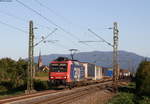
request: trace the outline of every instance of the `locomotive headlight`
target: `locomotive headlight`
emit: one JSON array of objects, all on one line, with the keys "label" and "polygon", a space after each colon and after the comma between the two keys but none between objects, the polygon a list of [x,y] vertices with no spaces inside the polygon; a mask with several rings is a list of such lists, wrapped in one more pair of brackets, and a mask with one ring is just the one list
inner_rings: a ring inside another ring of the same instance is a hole
[{"label": "locomotive headlight", "polygon": [[66,79],[67,79],[67,76],[63,77]]},{"label": "locomotive headlight", "polygon": [[49,78],[53,79],[55,77],[52,76]]}]

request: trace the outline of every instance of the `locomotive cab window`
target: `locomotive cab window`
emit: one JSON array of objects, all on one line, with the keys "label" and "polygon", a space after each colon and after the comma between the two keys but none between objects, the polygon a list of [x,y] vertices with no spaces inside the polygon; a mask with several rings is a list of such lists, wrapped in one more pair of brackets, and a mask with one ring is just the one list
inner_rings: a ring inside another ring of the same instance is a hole
[{"label": "locomotive cab window", "polygon": [[51,64],[50,66],[51,72],[67,72],[67,64],[63,64],[61,63],[59,64]]}]

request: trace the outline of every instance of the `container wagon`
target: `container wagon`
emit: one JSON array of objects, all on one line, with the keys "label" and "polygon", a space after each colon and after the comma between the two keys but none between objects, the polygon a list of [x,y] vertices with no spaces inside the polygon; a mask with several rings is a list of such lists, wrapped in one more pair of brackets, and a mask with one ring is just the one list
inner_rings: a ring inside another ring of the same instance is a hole
[{"label": "container wagon", "polygon": [[94,80],[95,78],[95,74],[96,76],[95,71],[95,64],[84,62],[82,62],[83,67],[84,65],[85,71],[85,79],[90,80]]},{"label": "container wagon", "polygon": [[111,68],[103,68],[103,76],[106,77],[113,77],[113,69]]},{"label": "container wagon", "polygon": [[103,79],[102,78],[102,67],[98,66],[95,66],[95,80]]},{"label": "container wagon", "polygon": [[102,77],[102,68],[100,66],[96,66],[95,64],[84,62],[82,62],[83,65],[85,69],[85,78],[88,80],[95,80],[103,78]]}]

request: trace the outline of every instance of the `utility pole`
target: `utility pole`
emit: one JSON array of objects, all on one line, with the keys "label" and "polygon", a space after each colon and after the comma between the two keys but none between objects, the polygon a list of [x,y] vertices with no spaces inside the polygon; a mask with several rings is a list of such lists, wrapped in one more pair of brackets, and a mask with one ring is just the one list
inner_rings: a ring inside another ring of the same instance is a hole
[{"label": "utility pole", "polygon": [[29,94],[33,92],[34,91],[33,84],[33,77],[34,63],[34,54],[33,56],[34,52],[34,34],[33,29],[34,31],[33,25],[33,21],[30,21],[29,24],[29,42],[28,57],[28,62],[27,77],[27,91],[26,89],[25,93]]},{"label": "utility pole", "polygon": [[46,39],[51,35],[58,29],[56,28],[49,34],[40,41],[38,43],[34,44],[34,29],[38,29],[35,27],[33,27],[33,21],[29,21],[29,40],[28,55],[28,62],[27,77],[27,91],[26,89],[25,93],[28,94],[35,92],[34,87],[33,83],[34,85],[33,78],[35,77],[35,73],[34,60],[34,47],[41,43],[42,42],[46,41],[44,40]]},{"label": "utility pole", "polygon": [[113,78],[114,86],[114,90],[117,91],[118,87],[117,83],[118,84],[117,82],[119,74],[119,69],[118,56],[118,46],[119,32],[117,22],[114,22],[113,33]]},{"label": "utility pole", "polygon": [[87,30],[90,32],[105,43],[113,48],[113,54],[112,58],[114,59],[112,59],[113,63],[112,61],[113,65],[113,83],[114,91],[116,92],[118,88],[117,82],[119,75],[119,64],[118,60],[119,62],[118,57],[118,47],[119,33],[117,22],[114,22],[113,26],[114,24],[113,28],[109,27],[111,28],[106,28],[109,29],[113,29],[113,44],[112,44],[105,40],[100,36],[98,35],[90,29]]},{"label": "utility pole", "polygon": [[32,50],[31,48],[32,52],[31,56],[32,55],[31,57],[33,58],[31,59],[32,61],[31,65],[32,63],[31,75],[31,90],[35,89],[33,88],[34,84],[33,86],[34,81],[33,83],[33,78],[35,74],[34,67],[34,32],[33,21],[30,21],[31,23],[30,22],[31,26],[31,31],[32,37],[31,35],[32,41]]}]

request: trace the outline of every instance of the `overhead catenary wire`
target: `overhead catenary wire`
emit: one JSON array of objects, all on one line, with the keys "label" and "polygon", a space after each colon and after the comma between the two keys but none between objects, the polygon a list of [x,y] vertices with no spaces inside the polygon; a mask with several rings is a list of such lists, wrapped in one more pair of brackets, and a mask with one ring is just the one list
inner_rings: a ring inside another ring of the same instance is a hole
[{"label": "overhead catenary wire", "polygon": [[56,46],[57,46],[66,51],[68,51],[70,49],[65,46],[56,42],[57,43],[52,44]]},{"label": "overhead catenary wire", "polygon": [[[63,16],[58,13],[57,13],[49,7],[48,7],[42,3],[38,0],[33,0],[41,6],[45,8],[49,11],[51,12],[65,21],[69,22],[69,24],[74,24],[71,22]],[[86,43],[81,43],[88,46],[90,46]],[[77,37],[76,40],[77,38],[79,42],[81,40]],[[69,32],[69,34],[70,34],[70,33]],[[71,34],[72,34],[72,33],[71,32]]]},{"label": "overhead catenary wire", "polygon": [[33,0],[42,7],[46,8],[49,12],[54,14],[56,16],[70,24],[72,24],[72,22],[63,16],[59,13],[55,11],[49,7],[42,3],[38,0]]},{"label": "overhead catenary wire", "polygon": [[58,29],[56,27],[54,30],[41,40],[37,43],[34,45],[34,47],[38,45],[42,42],[44,41]]},{"label": "overhead catenary wire", "polygon": [[92,42],[90,43],[99,42],[104,42],[102,41],[97,41],[88,40],[84,41],[78,41],[81,43],[89,43]]},{"label": "overhead catenary wire", "polygon": [[[13,18],[22,22],[29,22],[27,20],[14,15],[15,14],[9,13],[7,11],[7,13],[3,11],[0,11],[0,13]],[[41,27],[49,29],[52,29],[48,26],[45,26],[41,24],[39,24],[37,23],[38,26]]]},{"label": "overhead catenary wire", "polygon": [[68,34],[68,35],[73,37],[77,39],[77,40],[81,40],[73,34],[68,31],[65,30],[65,29],[58,25],[56,23],[44,16],[40,13],[34,9],[30,7],[22,2],[18,0],[16,0],[17,2],[26,8],[30,10],[38,15],[51,24],[55,26],[64,32]]},{"label": "overhead catenary wire", "polygon": [[44,43],[49,43],[53,44],[53,46],[59,47],[65,51],[68,51],[70,49],[68,48],[64,45],[58,43],[58,39],[56,42],[51,42],[47,41]]},{"label": "overhead catenary wire", "polygon": [[26,20],[16,16],[14,14],[10,13],[7,12],[7,13],[3,11],[0,11],[0,13],[13,18],[20,21],[27,22]]},{"label": "overhead catenary wire", "polygon": [[[7,11],[7,13],[3,11],[0,12],[0,13],[13,18],[22,22],[28,22],[28,21],[22,18],[16,16],[11,13],[8,13]],[[2,22],[1,24],[9,26],[10,28],[17,29],[18,30],[19,29],[19,31],[21,30],[22,33],[24,31],[18,28],[13,26],[11,26],[8,24],[6,24]],[[50,29],[50,27],[39,24],[36,25]],[[68,48],[67,48],[64,46],[60,44],[59,43],[59,47],[65,47],[66,50],[70,49]],[[50,35],[51,35],[53,34],[48,34]],[[46,36],[49,37],[48,35]],[[42,40],[41,42],[43,42]],[[45,36],[45,38],[46,38],[46,37]],[[41,38],[40,37],[40,39],[41,39]],[[36,44],[37,44],[37,43],[36,42]],[[56,45],[55,44],[55,46],[56,46]]]},{"label": "overhead catenary wire", "polygon": [[53,43],[54,46],[59,47],[62,49],[60,50],[68,51],[68,49],[63,47],[61,46],[63,45]]},{"label": "overhead catenary wire", "polygon": [[21,29],[12,25],[8,24],[4,22],[0,21],[0,24],[6,25],[7,27],[20,31],[24,33],[28,33],[28,32]]},{"label": "overhead catenary wire", "polygon": [[113,47],[113,45],[104,39],[100,36],[98,35],[90,29],[87,30],[90,32],[98,38],[110,46]]},{"label": "overhead catenary wire", "polygon": [[68,24],[70,25],[71,24],[73,26],[77,25],[75,26],[79,29],[84,28],[87,28],[78,24],[76,24],[69,19],[63,16],[61,13],[57,12],[49,7],[47,6],[43,3],[38,0],[33,0],[42,7],[47,9],[50,13],[52,13],[56,16],[63,20],[64,21]]},{"label": "overhead catenary wire", "polygon": [[[51,20],[44,16],[40,13],[27,5],[22,2],[18,0],[16,0],[17,2],[26,8],[35,13],[38,15],[51,24],[55,26],[70,36],[78,40],[79,42],[80,39],[73,34],[68,31],[67,31],[63,28],[60,26],[56,24]],[[72,44],[73,43],[77,45],[79,44],[74,43],[72,40]],[[83,44],[88,45],[86,43]]]},{"label": "overhead catenary wire", "polygon": [[[26,8],[35,13],[38,15],[51,24],[52,24],[67,34],[72,37],[78,40],[79,41],[81,40],[73,34],[68,31],[65,30],[65,29],[58,25],[50,19],[48,19],[48,18],[44,16],[40,13],[34,9],[29,6],[18,0],[16,0],[17,2]],[[87,46],[89,46],[89,45],[85,43],[81,43]],[[77,44],[72,41],[72,43],[73,43],[77,45],[79,44]]]}]

